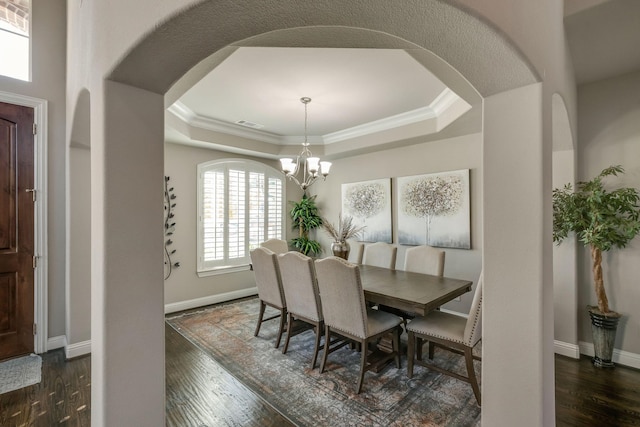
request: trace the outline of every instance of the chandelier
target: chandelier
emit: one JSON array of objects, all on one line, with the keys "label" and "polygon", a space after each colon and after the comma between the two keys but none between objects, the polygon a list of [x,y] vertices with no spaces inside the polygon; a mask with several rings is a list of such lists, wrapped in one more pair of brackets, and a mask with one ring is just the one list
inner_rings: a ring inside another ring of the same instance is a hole
[{"label": "chandelier", "polygon": [[294,161],[292,158],[284,158],[280,159],[282,172],[291,180],[295,182],[302,190],[306,192],[307,188],[317,181],[320,175],[325,179],[329,172],[332,162],[322,161],[318,157],[314,157],[309,147],[307,132],[307,105],[311,102],[311,98],[304,97],[299,100],[304,104],[305,111],[304,132],[304,141],[302,144],[303,148],[301,152]]}]

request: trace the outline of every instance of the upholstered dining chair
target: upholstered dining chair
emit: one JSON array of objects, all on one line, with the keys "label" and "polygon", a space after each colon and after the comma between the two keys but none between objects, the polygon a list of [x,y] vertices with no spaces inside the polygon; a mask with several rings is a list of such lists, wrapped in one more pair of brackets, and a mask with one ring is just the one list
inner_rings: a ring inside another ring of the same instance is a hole
[{"label": "upholstered dining chair", "polygon": [[[482,299],[483,277],[481,273],[477,284],[470,312],[468,318],[440,311],[433,311],[422,317],[417,317],[407,325],[408,337],[407,372],[410,379],[413,375],[414,363],[453,377],[471,384],[476,399],[479,405],[481,404],[481,395],[472,360],[482,360],[479,356],[473,355],[472,351],[474,347],[481,339],[482,319]],[[435,345],[450,351],[463,354],[465,359],[467,371],[467,377],[422,360],[422,340],[429,340],[429,359],[433,359]]]},{"label": "upholstered dining chair", "polygon": [[272,238],[260,243],[260,247],[266,248],[277,254],[285,253],[289,251],[288,243],[284,240]]},{"label": "upholstered dining chair", "polygon": [[386,268],[391,269],[395,269],[397,250],[397,246],[383,242],[376,242],[365,246],[362,259],[362,264]]},{"label": "upholstered dining chair", "polygon": [[[269,320],[280,318],[279,328],[275,348],[279,347],[284,328],[286,313],[286,301],[281,282],[281,277],[276,254],[267,248],[259,247],[250,251],[250,255],[260,302],[260,309],[258,321],[255,331],[254,336],[258,336],[262,323]],[[267,305],[279,310],[280,313],[265,319],[264,314]]]},{"label": "upholstered dining chair", "polygon": [[350,251],[348,259],[348,261],[357,264],[361,264],[362,262],[363,256],[364,244],[357,242],[350,242]]},{"label": "upholstered dining chair", "polygon": [[[365,301],[361,280],[359,267],[340,258],[334,257],[329,257],[315,261],[318,284],[322,302],[322,308],[325,324],[325,343],[330,343],[331,334],[336,334],[360,344],[361,360],[359,377],[356,392],[360,393],[366,370],[374,369],[394,357],[396,366],[400,368],[399,344],[400,340],[400,318],[392,314],[368,308]],[[393,332],[393,351],[382,357],[378,363],[372,365],[368,361],[369,343],[375,343],[377,339],[390,332]],[[328,354],[338,349],[340,345],[330,349],[329,345],[325,345],[320,368],[320,372],[324,372]]]},{"label": "upholstered dining chair", "polygon": [[405,251],[404,270],[414,272],[433,275],[442,277],[444,272],[445,258],[445,252],[443,251],[427,245],[422,245],[409,248]]},{"label": "upholstered dining chair", "polygon": [[288,349],[290,338],[303,330],[294,331],[293,326],[295,320],[303,321],[314,326],[316,336],[311,368],[315,368],[316,362],[324,327],[320,298],[317,284],[313,259],[298,252],[291,251],[277,256],[280,269],[283,288],[287,305],[287,334],[282,353],[286,353]]}]

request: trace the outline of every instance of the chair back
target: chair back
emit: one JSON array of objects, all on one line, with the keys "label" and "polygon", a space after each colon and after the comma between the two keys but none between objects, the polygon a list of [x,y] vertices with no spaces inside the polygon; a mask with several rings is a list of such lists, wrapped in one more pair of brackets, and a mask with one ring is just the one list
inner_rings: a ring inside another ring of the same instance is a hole
[{"label": "chair back", "polygon": [[318,322],[323,320],[321,306],[314,265],[312,258],[298,252],[291,251],[283,254],[278,255],[278,262],[280,269],[282,284],[287,304],[287,310],[294,315],[298,315],[314,321]]},{"label": "chair back", "polygon": [[337,257],[329,257],[315,261],[317,279],[322,303],[322,308],[325,324],[331,328],[344,332],[363,339],[367,337],[367,321],[366,306],[361,281],[359,267]]},{"label": "chair back", "polygon": [[466,346],[473,347],[481,339],[482,333],[482,312],[483,274],[481,273],[477,283],[470,311],[465,328],[463,340]]},{"label": "chair back", "polygon": [[362,264],[363,254],[364,245],[362,243],[356,242],[349,242],[350,244],[350,251],[348,259],[349,262],[357,264]]},{"label": "chair back", "polygon": [[281,282],[281,278],[276,254],[268,249],[260,247],[250,251],[250,255],[256,282],[259,298],[266,303],[282,308],[286,307],[286,302]]},{"label": "chair back", "polygon": [[266,248],[277,254],[285,253],[289,251],[288,243],[284,240],[272,238],[260,243],[260,247]]},{"label": "chair back", "polygon": [[365,246],[363,255],[362,264],[386,268],[394,270],[396,262],[397,248],[396,246],[383,242],[377,242]]},{"label": "chair back", "polygon": [[442,277],[444,272],[445,252],[427,245],[422,245],[409,248],[405,251],[404,270],[414,272],[433,275]]}]

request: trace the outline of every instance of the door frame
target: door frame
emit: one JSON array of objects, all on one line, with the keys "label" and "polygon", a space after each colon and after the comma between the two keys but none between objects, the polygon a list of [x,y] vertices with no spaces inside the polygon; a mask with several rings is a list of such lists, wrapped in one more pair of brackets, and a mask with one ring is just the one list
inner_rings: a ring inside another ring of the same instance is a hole
[{"label": "door frame", "polygon": [[34,121],[37,131],[34,137],[34,184],[37,191],[37,201],[34,207],[34,253],[37,258],[37,267],[34,272],[34,322],[36,326],[36,333],[34,337],[34,351],[39,354],[48,351],[48,285],[47,281],[48,273],[47,238],[47,202],[48,198],[47,183],[47,114],[48,100],[0,91],[0,102],[34,108]]}]

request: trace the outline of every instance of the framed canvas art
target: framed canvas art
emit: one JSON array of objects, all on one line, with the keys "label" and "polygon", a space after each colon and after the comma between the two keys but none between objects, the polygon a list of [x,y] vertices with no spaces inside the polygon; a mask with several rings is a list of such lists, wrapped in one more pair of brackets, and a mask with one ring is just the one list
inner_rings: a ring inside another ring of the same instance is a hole
[{"label": "framed canvas art", "polygon": [[451,248],[470,249],[470,212],[469,189],[469,169],[404,177],[397,178],[398,236],[398,243],[408,245],[419,245],[426,244],[431,246]]},{"label": "framed canvas art", "polygon": [[352,216],[354,224],[358,226],[365,226],[364,230],[360,233],[359,240],[367,242],[383,242],[392,243],[391,193],[391,182],[390,178],[381,179],[342,184],[342,216]]}]

